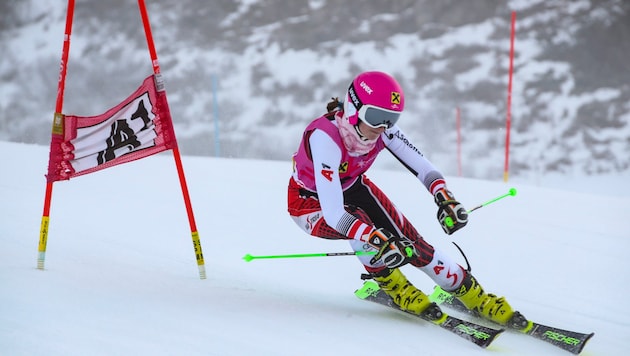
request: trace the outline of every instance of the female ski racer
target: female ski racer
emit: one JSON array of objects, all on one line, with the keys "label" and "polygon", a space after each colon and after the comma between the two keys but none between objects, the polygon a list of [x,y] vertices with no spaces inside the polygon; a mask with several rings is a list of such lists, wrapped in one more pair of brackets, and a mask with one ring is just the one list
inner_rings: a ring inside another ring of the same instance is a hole
[{"label": "female ski racer", "polygon": [[401,309],[418,314],[440,312],[429,300],[428,296],[410,283],[400,269],[402,265],[411,264],[427,274],[436,284],[463,302],[467,308],[492,321],[521,330],[529,325],[527,319],[513,309],[504,298],[485,292],[475,277],[443,252],[428,243],[389,199],[365,174],[381,151],[386,148],[410,171],[431,194],[438,207],[437,218],[443,229],[449,235],[466,226],[468,217],[466,210],[447,188],[443,175],[416,147],[397,124],[404,107],[404,93],[397,81],[388,74],[376,71],[360,73],[350,84],[343,102],[335,98],[327,105],[328,113],[312,121],[306,128],[297,151],[293,156],[294,169],[288,185],[288,212],[297,225],[311,235],[328,239],[347,239],[354,251],[376,251],[375,255],[357,255],[367,272]]}]

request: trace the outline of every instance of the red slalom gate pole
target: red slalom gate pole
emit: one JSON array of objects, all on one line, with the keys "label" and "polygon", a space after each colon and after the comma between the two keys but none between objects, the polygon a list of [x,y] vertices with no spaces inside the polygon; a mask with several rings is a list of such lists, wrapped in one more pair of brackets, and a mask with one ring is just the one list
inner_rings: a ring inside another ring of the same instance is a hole
[{"label": "red slalom gate pole", "polygon": [[462,168],[461,147],[461,118],[460,109],[458,106],[456,109],[456,117],[457,139],[457,152],[458,172],[458,176],[462,177]]},{"label": "red slalom gate pole", "polygon": [[506,125],[506,136],[505,151],[504,174],[504,182],[508,182],[509,166],[509,151],[510,141],[511,119],[512,80],[513,74],[514,41],[515,36],[515,32],[516,12],[513,10],[511,18],[511,28],[510,45],[509,68],[509,76],[508,87],[507,102]]},{"label": "red slalom gate pole", "polygon": [[[66,78],[73,18],[75,4],[75,0],[68,0],[66,21],[60,66],[57,95],[53,122],[50,155],[56,154],[53,149],[53,145],[56,137],[63,135],[63,117],[62,113]],[[50,209],[52,197],[53,185],[53,181],[47,181],[45,193],[44,204],[40,230],[40,234],[38,248],[38,255],[37,268],[43,271],[45,261],[50,215]],[[53,160],[49,158],[49,163]]]},{"label": "red slalom gate pole", "polygon": [[[193,245],[201,279],[206,279],[205,264],[201,245],[187,186],[180,155],[175,138],[175,143],[173,149],[173,153],[187,212],[190,226]],[[168,121],[172,126],[172,120],[168,106],[164,84],[161,76],[159,64],[152,35],[147,11],[144,0],[138,0],[139,7],[152,63],[158,95],[165,105],[165,112],[168,116]]]}]

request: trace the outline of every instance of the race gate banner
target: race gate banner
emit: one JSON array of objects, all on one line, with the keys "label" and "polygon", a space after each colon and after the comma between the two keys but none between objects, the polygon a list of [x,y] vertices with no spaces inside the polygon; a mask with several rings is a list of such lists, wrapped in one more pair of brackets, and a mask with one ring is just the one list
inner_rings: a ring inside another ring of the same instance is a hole
[{"label": "race gate banner", "polygon": [[164,90],[157,93],[155,76],[151,75],[145,79],[140,87],[124,101],[101,115],[89,117],[68,116],[57,113],[54,118],[47,181],[51,182],[68,179],[146,157],[176,147],[176,141]]}]

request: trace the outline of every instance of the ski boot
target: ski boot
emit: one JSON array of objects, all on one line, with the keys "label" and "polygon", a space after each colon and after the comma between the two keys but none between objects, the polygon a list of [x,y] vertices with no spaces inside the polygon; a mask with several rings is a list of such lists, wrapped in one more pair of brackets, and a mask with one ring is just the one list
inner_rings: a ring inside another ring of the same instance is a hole
[{"label": "ski boot", "polygon": [[[440,309],[429,308],[433,303],[430,302],[428,296],[411,284],[399,269],[387,269],[371,276],[377,282],[379,286],[386,294],[392,298],[394,302],[401,310],[410,312],[419,315],[424,313],[428,313],[432,319],[441,317],[441,313]],[[430,315],[438,312],[440,315]]]},{"label": "ski boot", "polygon": [[523,330],[531,327],[531,323],[518,311],[514,311],[507,301],[502,297],[498,297],[494,294],[486,293],[474,277],[468,272],[460,287],[451,293],[458,299],[470,310],[482,317],[486,319],[507,327],[519,330]]}]

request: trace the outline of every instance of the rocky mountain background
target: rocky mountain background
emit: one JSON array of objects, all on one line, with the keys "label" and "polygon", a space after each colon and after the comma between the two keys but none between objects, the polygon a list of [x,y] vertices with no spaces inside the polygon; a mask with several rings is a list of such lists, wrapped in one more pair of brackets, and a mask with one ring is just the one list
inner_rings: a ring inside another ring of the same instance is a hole
[{"label": "rocky mountain background", "polygon": [[[457,174],[456,108],[461,112],[463,176],[483,178],[502,177],[505,150],[511,13],[516,12],[516,29],[510,139],[510,176],[524,176],[549,174],[598,174],[630,171],[630,0],[473,0],[469,1],[267,0],[146,0],[147,7],[182,154],[289,161],[306,123],[323,113],[331,96],[343,96],[352,77],[363,70],[382,70],[394,74],[406,91],[406,109],[400,124],[423,152],[447,174]],[[0,8],[0,140],[48,145],[56,97],[67,2],[56,0],[2,0]],[[63,113],[88,116],[101,114],[127,97],[152,70],[136,0],[76,0]]]}]

